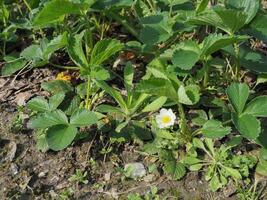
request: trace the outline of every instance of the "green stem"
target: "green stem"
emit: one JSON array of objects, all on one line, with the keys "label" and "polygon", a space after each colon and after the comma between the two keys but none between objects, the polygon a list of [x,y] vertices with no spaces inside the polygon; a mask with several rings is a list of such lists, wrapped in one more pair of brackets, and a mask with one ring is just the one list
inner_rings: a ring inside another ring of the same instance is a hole
[{"label": "green stem", "polygon": [[233,122],[232,121],[231,119],[229,120],[228,120],[222,123],[222,125],[227,125]]},{"label": "green stem", "polygon": [[124,19],[119,15],[111,11],[108,14],[109,16],[117,21],[123,25],[134,37],[138,38],[138,32],[130,25],[126,19]]},{"label": "green stem", "polygon": [[191,135],[188,129],[187,122],[185,115],[184,109],[182,104],[181,103],[177,103],[178,107],[179,114],[180,120],[181,133],[183,137],[186,141],[190,141],[191,139]]},{"label": "green stem", "polygon": [[6,54],[6,41],[3,41],[3,51],[2,52],[4,57]]},{"label": "green stem", "polygon": [[29,11],[30,12],[32,12],[32,10],[28,2],[26,1],[28,0],[23,0],[24,3]]},{"label": "green stem", "polygon": [[54,67],[62,69],[68,69],[75,70],[79,70],[79,67],[71,66],[63,66],[52,63],[48,63]]},{"label": "green stem", "polygon": [[239,47],[237,43],[235,43],[234,46],[234,48],[236,56],[236,62],[235,77],[236,81],[239,81],[240,77],[240,51]]},{"label": "green stem", "polygon": [[89,110],[90,110],[91,105],[90,104],[90,100],[91,86],[91,78],[92,77],[88,76],[87,89],[86,103],[85,108]]},{"label": "green stem", "polygon": [[153,1],[147,0],[147,2],[149,5],[154,15],[156,13],[156,9],[154,3],[153,5]]},{"label": "green stem", "polygon": [[258,183],[258,180],[256,180],[253,187],[252,199],[254,199],[255,195],[256,195],[256,191]]},{"label": "green stem", "polygon": [[204,71],[203,87],[204,89],[207,88],[208,84],[209,84],[210,70],[211,66],[209,65],[207,61],[204,61],[203,65],[204,69],[205,73]]}]

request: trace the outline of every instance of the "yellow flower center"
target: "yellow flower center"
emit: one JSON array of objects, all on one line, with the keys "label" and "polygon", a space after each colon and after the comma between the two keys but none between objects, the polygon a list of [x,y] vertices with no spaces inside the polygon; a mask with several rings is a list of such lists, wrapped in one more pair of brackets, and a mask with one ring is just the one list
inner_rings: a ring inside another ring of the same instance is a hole
[{"label": "yellow flower center", "polygon": [[169,123],[171,120],[170,116],[163,116],[162,119],[162,123]]}]

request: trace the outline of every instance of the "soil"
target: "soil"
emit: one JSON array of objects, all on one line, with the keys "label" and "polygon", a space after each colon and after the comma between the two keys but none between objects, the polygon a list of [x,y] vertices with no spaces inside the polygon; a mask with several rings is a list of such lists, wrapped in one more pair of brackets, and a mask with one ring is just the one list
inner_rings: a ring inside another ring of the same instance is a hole
[{"label": "soil", "polygon": [[[48,69],[35,69],[19,77],[1,78],[0,97],[0,165],[0,199],[111,199],[127,199],[127,195],[134,193],[145,194],[150,191],[152,185],[157,187],[160,198],[193,200],[204,199],[228,199],[226,200],[236,199],[235,194],[235,188],[233,184],[218,193],[212,193],[200,173],[188,173],[186,177],[180,181],[172,181],[161,173],[161,169],[156,170],[152,173],[149,173],[143,178],[136,180],[126,178],[119,172],[118,168],[122,168],[127,163],[136,162],[140,162],[144,164],[147,169],[153,163],[153,159],[140,154],[137,150],[140,148],[138,144],[127,143],[120,146],[114,145],[112,151],[107,154],[103,154],[99,153],[101,149],[107,145],[104,141],[105,134],[89,131],[87,138],[62,151],[57,152],[49,151],[44,153],[39,151],[36,147],[36,143],[34,134],[32,130],[27,129],[27,121],[29,117],[26,112],[19,112],[19,108],[24,105],[26,101],[32,97],[39,95],[47,96],[48,94],[40,90],[40,83],[55,78],[55,74],[59,71]],[[88,172],[84,179],[89,182],[86,184],[68,180],[74,174],[77,169]],[[29,75],[34,78],[29,81]],[[23,119],[21,122],[17,119]]]}]

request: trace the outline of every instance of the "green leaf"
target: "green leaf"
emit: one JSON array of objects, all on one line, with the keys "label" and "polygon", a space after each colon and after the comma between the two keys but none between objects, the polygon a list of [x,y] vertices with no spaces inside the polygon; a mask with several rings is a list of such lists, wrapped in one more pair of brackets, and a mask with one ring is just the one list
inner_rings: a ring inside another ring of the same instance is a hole
[{"label": "green leaf", "polygon": [[169,98],[176,102],[178,101],[178,97],[177,93],[174,88],[171,82],[167,80],[160,78],[151,78],[147,80],[142,80],[137,86],[136,91],[141,93],[145,93],[160,96],[164,96]]},{"label": "green leaf", "polygon": [[53,80],[55,81],[44,82],[41,84],[41,88],[53,94],[56,94],[60,92],[64,92],[65,94],[72,91],[73,89],[70,83],[67,82],[62,80]]},{"label": "green leaf", "polygon": [[[173,6],[176,5],[178,5],[186,3],[190,1],[191,0],[168,0],[168,3]],[[165,2],[165,0],[162,0],[162,2]]]},{"label": "green leaf", "polygon": [[191,157],[187,156],[188,157],[183,158],[183,160],[182,160],[184,164],[189,165],[189,166],[192,165],[198,164],[202,162],[203,161],[195,157]]},{"label": "green leaf", "polygon": [[70,119],[70,124],[77,127],[86,126],[90,126],[97,123],[98,120],[96,114],[93,112],[87,110],[83,108],[79,108],[81,109],[76,110],[72,115]]},{"label": "green leaf", "polygon": [[58,106],[62,103],[65,97],[65,93],[63,92],[59,92],[61,93],[56,94],[49,98],[49,101],[50,111],[56,110]]},{"label": "green leaf", "polygon": [[122,129],[126,127],[129,123],[129,121],[126,121],[121,123],[116,127],[115,131],[118,133],[120,133]]},{"label": "green leaf", "polygon": [[187,105],[193,105],[195,104],[199,101],[200,97],[200,93],[199,95],[200,90],[199,86],[195,85],[189,85],[185,87],[182,85],[181,85],[178,90],[178,98],[180,103]]},{"label": "green leaf", "polygon": [[79,108],[81,103],[81,99],[79,95],[75,95],[72,99],[68,99],[68,101],[63,102],[67,104],[64,104],[64,111],[66,115],[71,115]]},{"label": "green leaf", "polygon": [[130,134],[133,139],[137,139],[143,141],[151,141],[152,139],[152,134],[150,129],[148,128],[147,127],[145,122],[135,121],[136,120],[131,120],[129,124],[123,131]]},{"label": "green leaf", "polygon": [[91,78],[98,80],[103,80],[101,81],[109,79],[110,77],[109,71],[105,69],[101,68],[97,69],[94,69],[93,72],[92,70],[90,74]]},{"label": "green leaf", "polygon": [[43,26],[48,25],[55,22],[63,20],[65,15],[68,14],[81,14],[82,8],[83,10],[83,5],[81,4],[74,3],[68,0],[52,0],[48,2],[47,2],[42,9],[33,20],[33,25],[36,26]]},{"label": "green leaf", "polygon": [[236,169],[232,169],[234,168],[224,166],[223,168],[225,169],[226,173],[227,173],[232,177],[235,179],[242,179],[242,177],[238,170]]},{"label": "green leaf", "polygon": [[231,9],[227,9],[218,6],[213,9],[206,10],[200,13],[195,16],[189,18],[188,22],[192,24],[192,23],[198,25],[210,25],[220,29],[226,32],[230,35],[231,35],[237,31],[245,25],[248,17],[247,13],[246,13],[242,11]]},{"label": "green leaf", "polygon": [[198,13],[203,12],[207,7],[209,3],[209,0],[201,0],[201,1],[198,5],[196,11]]},{"label": "green leaf", "polygon": [[198,138],[194,138],[193,141],[193,143],[194,147],[204,150],[205,150],[205,147],[203,142]]},{"label": "green leaf", "polygon": [[218,7],[219,8],[214,9],[217,14],[221,19],[223,23],[227,28],[229,30],[228,33],[232,34],[234,33],[243,27],[246,23],[248,16],[245,12],[232,9],[226,9]]},{"label": "green leaf", "polygon": [[173,57],[172,61],[174,65],[184,70],[189,70],[196,64],[199,59],[199,54],[193,51],[189,50],[176,50],[173,55]]},{"label": "green leaf", "polygon": [[187,41],[180,44],[175,48],[172,58],[172,63],[179,68],[185,70],[189,70],[198,62],[200,54],[200,50],[197,43],[193,41]]},{"label": "green leaf", "polygon": [[222,187],[221,182],[220,184],[220,180],[217,174],[218,173],[215,173],[209,183],[209,185],[212,191],[215,192],[220,188]]},{"label": "green leaf", "polygon": [[43,153],[47,151],[49,148],[46,138],[46,134],[43,133],[43,134],[38,135],[36,138],[36,146],[38,150],[43,152]]},{"label": "green leaf", "polygon": [[227,1],[226,2],[226,6],[230,8],[236,9],[237,10],[241,10],[245,13],[247,14],[246,21],[245,23],[248,24],[256,15],[260,7],[260,0],[229,0]]},{"label": "green leaf", "polygon": [[137,93],[136,97],[135,95],[134,98],[136,100],[132,101],[131,100],[127,102],[129,104],[130,103],[129,107],[131,113],[134,113],[139,110],[139,109],[144,103],[148,98],[151,95],[144,93]]},{"label": "green leaf", "polygon": [[257,86],[260,84],[266,83],[267,81],[267,74],[259,74],[257,77],[256,87]]},{"label": "green leaf", "polygon": [[163,168],[164,172],[170,175],[171,175],[174,180],[179,180],[186,174],[186,170],[184,165],[181,163],[176,161],[176,160],[173,155],[171,151],[161,151],[160,156],[164,165]]},{"label": "green leaf", "polygon": [[84,32],[82,32],[82,33],[74,35],[69,35],[68,40],[67,50],[70,57],[76,65],[82,68],[86,68],[89,66],[85,55],[82,46],[82,39],[84,35]]},{"label": "green leaf", "polygon": [[259,175],[267,177],[267,169],[266,171],[267,167],[267,161],[265,160],[259,160],[261,161],[257,164],[256,171]]},{"label": "green leaf", "polygon": [[267,14],[258,14],[252,21],[249,25],[245,31],[249,34],[255,37],[260,40],[267,40],[267,26],[265,25],[267,18]]},{"label": "green leaf", "polygon": [[237,116],[234,112],[232,115],[232,119],[236,128],[241,134],[243,136],[248,139],[255,140],[259,135],[261,131],[261,125],[259,120],[257,120],[257,118],[251,115],[247,114],[243,114],[239,116]]},{"label": "green leaf", "polygon": [[124,70],[124,83],[128,93],[129,92],[130,92],[132,87],[133,87],[134,70],[134,69],[131,62],[127,62],[125,67]]},{"label": "green leaf", "polygon": [[247,104],[245,109],[244,112],[245,114],[249,114],[254,116],[257,117],[267,117],[267,96],[260,96],[255,98]]},{"label": "green leaf", "polygon": [[101,64],[111,57],[113,55],[122,50],[123,46],[118,40],[114,39],[105,39],[97,42],[93,49],[91,53],[90,66],[97,66]]},{"label": "green leaf", "polygon": [[18,71],[22,69],[27,63],[28,62],[24,59],[22,58],[18,58],[16,59],[15,59],[5,63],[6,64],[2,67],[1,72],[1,74],[4,76],[9,76]]},{"label": "green leaf", "polygon": [[[244,46],[244,45],[240,47],[240,58],[239,58],[241,66],[248,69],[260,74],[267,74],[267,70],[266,66],[267,62],[267,58],[265,55],[254,50],[251,50],[250,47]],[[230,47],[224,48],[225,51],[234,57],[235,57],[235,53],[234,48],[229,46]]]},{"label": "green leaf", "polygon": [[210,9],[200,13],[195,16],[189,17],[188,21],[187,22],[191,24],[198,25],[210,25],[218,28],[230,34],[231,30],[226,26],[220,17],[215,11]]},{"label": "green leaf", "polygon": [[226,90],[227,95],[230,102],[233,107],[239,116],[241,114],[243,110],[247,100],[249,96],[249,88],[247,84],[243,83],[232,83]]},{"label": "green leaf", "polygon": [[57,126],[50,127],[47,131],[47,135],[46,135],[48,146],[49,144],[49,148],[55,151],[58,151],[63,149],[67,147],[71,144],[75,137],[77,133],[77,128],[73,126],[59,125],[55,125]]},{"label": "green leaf", "polygon": [[47,101],[48,100],[46,100],[42,97],[37,97],[32,99],[27,103],[27,107],[33,111],[45,112],[50,110],[50,107]]},{"label": "green leaf", "polygon": [[66,115],[60,110],[55,110],[57,111],[48,112],[40,114],[35,117],[32,118],[29,122],[29,127],[33,129],[44,129],[55,125],[64,124],[68,124],[68,119]]},{"label": "green leaf", "polygon": [[238,135],[239,136],[235,136],[232,138],[226,143],[228,147],[234,147],[240,145],[242,143],[243,137]]},{"label": "green leaf", "polygon": [[175,138],[171,132],[167,130],[161,129],[159,129],[158,131],[157,129],[156,136],[157,137],[171,140],[175,139]]},{"label": "green leaf", "polygon": [[115,89],[109,86],[106,82],[102,81],[96,81],[97,85],[102,88],[106,92],[113,97],[122,109],[127,110],[127,106],[121,94]]},{"label": "green leaf", "polygon": [[186,172],[185,166],[181,163],[179,162],[177,162],[175,166],[175,171],[174,169],[173,176],[174,180],[179,180],[185,176]]},{"label": "green leaf", "polygon": [[43,51],[43,57],[45,60],[49,60],[49,59],[51,55],[51,54],[60,49],[66,46],[67,44],[67,32],[62,33],[64,34],[59,35],[50,41],[47,45]]},{"label": "green leaf", "polygon": [[115,113],[122,114],[122,113],[121,109],[110,105],[107,105],[103,104],[98,106],[97,105],[96,109],[98,112],[105,113]]},{"label": "green leaf", "polygon": [[165,103],[167,101],[167,97],[166,97],[162,96],[164,97],[159,97],[149,104],[145,106],[141,112],[152,112],[156,111],[162,107]]},{"label": "green leaf", "polygon": [[174,23],[175,22],[171,20],[167,14],[159,14],[157,15],[153,15],[142,18],[141,19],[141,23],[143,28],[141,29],[139,38],[144,44],[151,45],[166,41],[168,38],[172,36],[173,32],[172,27]]},{"label": "green leaf", "polygon": [[210,138],[221,138],[227,135],[231,132],[231,127],[223,127],[222,123],[219,121],[213,120],[209,120],[203,125],[202,129],[201,129],[204,136]]},{"label": "green leaf", "polygon": [[101,11],[109,9],[116,10],[120,8],[122,8],[134,5],[132,0],[97,0],[94,2],[97,2],[93,5],[93,9],[97,9],[97,10]]},{"label": "green leaf", "polygon": [[165,60],[164,62],[164,59],[157,58],[150,62],[147,68],[147,72],[152,74],[155,78],[165,79],[171,82],[175,88],[177,84],[177,87],[180,83],[175,74],[170,74],[172,73],[167,72],[166,66],[167,64]]},{"label": "green leaf", "polygon": [[214,144],[213,140],[209,138],[205,138],[205,143],[207,147],[213,156],[215,156],[215,151]]},{"label": "green leaf", "polygon": [[200,58],[201,56],[202,60],[203,58],[208,56],[225,47],[231,44],[238,43],[242,41],[246,40],[250,37],[244,36],[231,36],[219,34],[214,33],[216,34],[209,34],[209,36],[205,38],[201,45],[202,45]]},{"label": "green leaf", "polygon": [[190,115],[192,115],[192,123],[197,126],[202,126],[208,121],[208,117],[206,112],[203,110],[192,110],[191,112],[190,110]]},{"label": "green leaf", "polygon": [[267,149],[266,148],[262,148],[260,151],[260,158],[267,161]]},{"label": "green leaf", "polygon": [[34,45],[31,45],[24,49],[20,54],[20,56],[27,60],[28,61],[38,61],[43,59],[43,53],[39,45],[38,45],[32,44]]},{"label": "green leaf", "polygon": [[194,165],[190,165],[189,168],[190,171],[199,171],[203,166],[203,164],[192,164]]}]

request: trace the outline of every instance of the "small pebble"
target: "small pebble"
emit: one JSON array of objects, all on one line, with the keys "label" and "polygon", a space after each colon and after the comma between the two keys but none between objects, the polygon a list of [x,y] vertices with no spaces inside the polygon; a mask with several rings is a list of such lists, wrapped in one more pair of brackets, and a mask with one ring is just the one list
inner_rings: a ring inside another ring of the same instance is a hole
[{"label": "small pebble", "polygon": [[126,172],[129,167],[130,167],[132,171],[131,170],[131,174],[130,177],[134,179],[137,178],[142,177],[146,175],[146,170],[143,164],[141,163],[136,162],[134,163],[129,163],[125,165],[124,169]]},{"label": "small pebble", "polygon": [[17,173],[18,175],[18,166],[14,163],[12,163],[10,167],[11,173],[14,177]]},{"label": "small pebble", "polygon": [[40,172],[38,175],[39,178],[45,177],[46,173],[47,172]]},{"label": "small pebble", "polygon": [[105,173],[104,178],[105,181],[109,181],[111,177],[111,173]]}]

